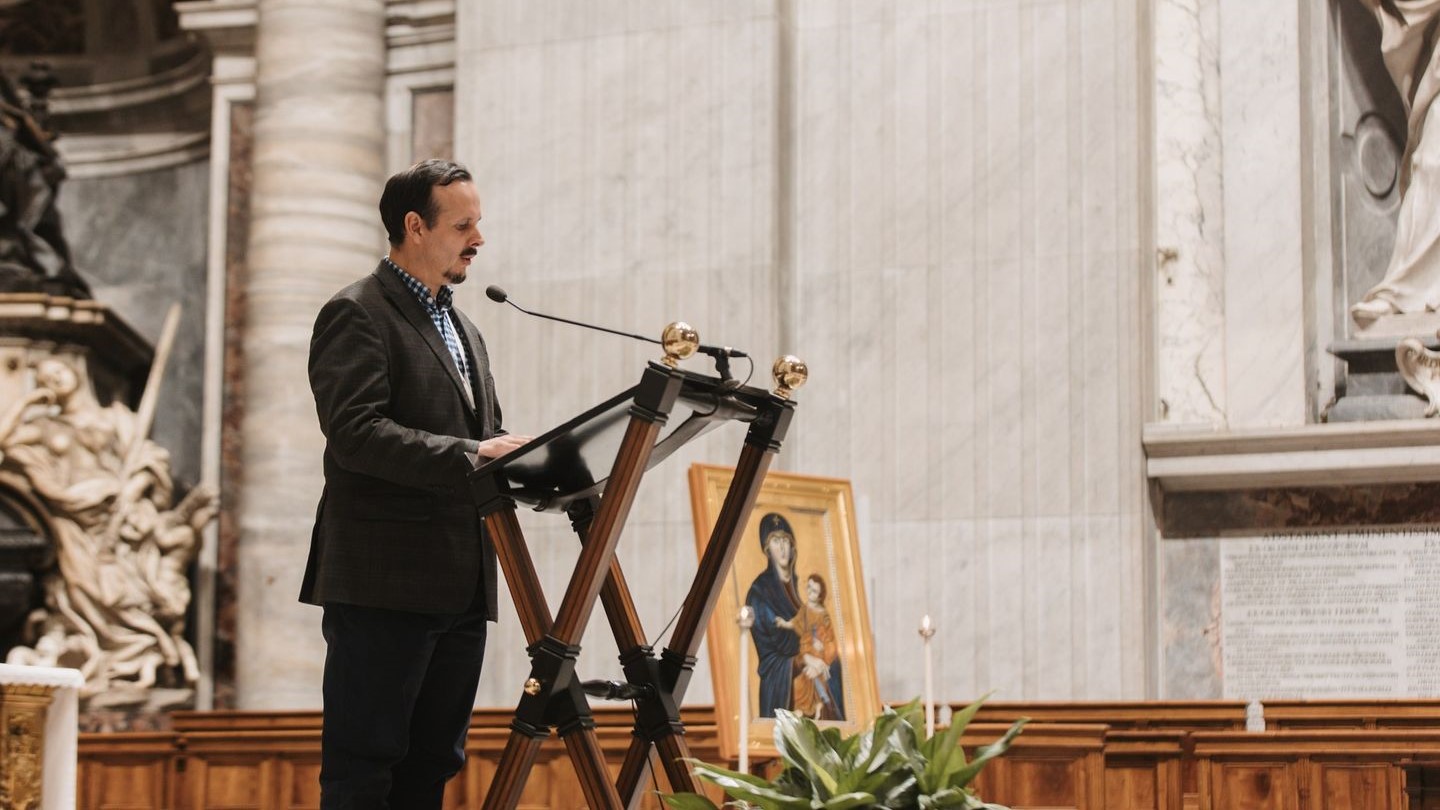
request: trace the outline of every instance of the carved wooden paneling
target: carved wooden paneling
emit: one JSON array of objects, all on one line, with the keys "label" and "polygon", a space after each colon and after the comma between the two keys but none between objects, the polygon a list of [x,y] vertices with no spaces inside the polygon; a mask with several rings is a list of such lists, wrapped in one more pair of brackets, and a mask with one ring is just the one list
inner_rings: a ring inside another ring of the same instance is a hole
[{"label": "carved wooden paneling", "polygon": [[284,810],[307,810],[320,807],[320,791],[319,780],[320,766],[319,753],[308,755],[293,755],[279,759],[279,784],[281,792],[280,801],[276,806]]},{"label": "carved wooden paneling", "polygon": [[[201,808],[306,810],[319,807],[320,720],[319,713],[181,712],[173,716],[173,732],[138,735],[87,734],[81,737],[82,780],[89,788],[81,793],[81,808]],[[468,764],[446,788],[445,810],[479,810],[510,731],[508,710],[476,710],[467,742]],[[551,738],[542,749],[528,780],[521,806],[579,808],[585,800],[561,740]],[[631,741],[628,711],[604,709],[597,711],[597,737],[615,774]],[[708,709],[686,709],[684,715],[690,731],[687,737],[695,756],[711,761],[719,761],[713,715]],[[670,790],[662,777],[645,785],[642,808],[659,808],[656,790]]]},{"label": "carved wooden paneling", "polygon": [[1440,752],[1440,731],[1404,728],[1358,729],[1349,728],[1332,730],[1294,730],[1248,734],[1200,732],[1190,737],[1199,767],[1201,810],[1224,810],[1251,802],[1256,809],[1282,808],[1379,810],[1404,807],[1404,765],[1417,760],[1433,760]]},{"label": "carved wooden paneling", "polygon": [[1312,806],[1317,810],[1389,810],[1403,807],[1403,772],[1387,763],[1337,763],[1316,761],[1309,764],[1311,782],[1309,794],[1317,799]]},{"label": "carved wooden paneling", "polygon": [[1209,810],[1221,810],[1227,808],[1244,808],[1248,810],[1299,810],[1298,786],[1293,769],[1294,763],[1285,761],[1263,762],[1232,762],[1218,761],[1203,764],[1201,770],[1200,807]]},{"label": "carved wooden paneling", "polygon": [[[980,722],[1007,723],[1024,716],[1035,722],[1054,723],[1098,723],[1110,726],[1112,730],[1159,730],[1208,731],[1243,730],[1245,726],[1245,702],[1216,700],[1212,701],[1089,702],[1081,703],[998,701],[985,704],[975,719]],[[1368,700],[1280,700],[1267,702],[1262,706],[1268,730],[1426,728],[1440,727],[1440,699]]]},{"label": "carved wooden paneling", "polygon": [[220,807],[247,810],[282,808],[300,810],[319,807],[318,777],[320,754],[319,718],[317,714],[260,714],[226,712],[222,713],[187,713],[175,716],[175,729],[186,765],[183,782],[183,806],[192,810]]},{"label": "carved wooden paneling", "polygon": [[1159,810],[1166,807],[1165,794],[1158,769],[1152,766],[1120,766],[1106,766],[1104,807],[1125,807],[1134,810]]},{"label": "carved wooden paneling", "polygon": [[[1029,808],[1072,808],[1076,810],[1099,810],[1104,807],[1104,764],[1105,726],[1085,724],[1065,725],[1031,723],[1003,757],[990,763],[973,785],[977,792],[988,801],[1002,804],[1018,810]],[[968,729],[962,740],[967,749],[993,741],[1005,731],[1005,725],[975,723]]]},{"label": "carved wooden paneling", "polygon": [[[1233,705],[1217,705],[1209,715],[1194,704],[1183,708],[1196,729],[1176,728],[1175,704],[1165,704],[1146,722],[1141,704],[1045,706],[1046,722],[1031,722],[1008,754],[991,764],[974,785],[985,799],[1015,808],[1095,810],[1392,810],[1440,810],[1440,733],[1406,719],[1430,714],[1435,706],[1416,702],[1338,703],[1284,706],[1281,715],[1307,727],[1259,733],[1214,730],[1233,720]],[[154,808],[302,809],[319,807],[319,713],[190,712],[174,714],[171,732],[81,735],[79,807],[115,810]],[[446,810],[479,810],[508,735],[508,710],[478,710],[468,737],[468,764],[446,790]],[[562,743],[553,738],[541,749],[522,798],[522,808],[579,808],[585,801]],[[613,773],[631,740],[627,710],[597,710],[597,740]],[[686,709],[687,739],[696,758],[718,763],[714,717],[708,709]],[[977,721],[962,741],[969,749],[995,740],[1009,724]],[[1093,722],[1055,723],[1058,717],[1097,718],[1118,707],[1118,727]],[[659,808],[654,791],[670,789],[662,777],[645,785],[642,807]],[[1308,727],[1326,716],[1338,725],[1333,730]]]},{"label": "carved wooden paneling", "polygon": [[1371,729],[1440,728],[1440,699],[1408,699],[1404,700],[1308,700],[1274,701],[1265,703],[1263,708],[1268,730],[1336,729],[1341,728]]},{"label": "carved wooden paneling", "polygon": [[[1037,723],[1104,724],[1115,730],[1135,730],[1170,729],[1183,731],[1243,729],[1245,719],[1245,703],[1235,701],[1166,701],[1144,702],[1094,701],[1080,702],[1007,701],[992,701],[985,704],[976,716],[976,722],[993,723],[1010,723],[1024,716]],[[956,703],[952,708],[957,711],[964,707]]]},{"label": "carved wooden paneling", "polygon": [[175,807],[175,772],[177,765],[174,735],[167,733],[117,733],[83,735],[77,778],[77,803],[79,807],[97,810],[141,810]]},{"label": "carved wooden paneling", "polygon": [[1112,731],[1107,732],[1105,743],[1105,807],[1110,808],[1124,808],[1136,810],[1183,810],[1185,793],[1183,760],[1186,733],[1177,731]]}]

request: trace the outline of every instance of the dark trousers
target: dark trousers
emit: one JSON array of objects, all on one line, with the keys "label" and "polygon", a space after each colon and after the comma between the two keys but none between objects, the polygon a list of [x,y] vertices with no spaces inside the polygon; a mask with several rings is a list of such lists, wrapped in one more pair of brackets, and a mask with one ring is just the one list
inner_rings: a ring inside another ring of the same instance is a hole
[{"label": "dark trousers", "polygon": [[327,646],[323,685],[324,712],[322,733],[321,806],[329,810],[441,808],[445,783],[464,766],[464,747],[482,666],[487,626],[483,608],[456,615],[428,615],[334,603],[325,605],[322,627]]}]

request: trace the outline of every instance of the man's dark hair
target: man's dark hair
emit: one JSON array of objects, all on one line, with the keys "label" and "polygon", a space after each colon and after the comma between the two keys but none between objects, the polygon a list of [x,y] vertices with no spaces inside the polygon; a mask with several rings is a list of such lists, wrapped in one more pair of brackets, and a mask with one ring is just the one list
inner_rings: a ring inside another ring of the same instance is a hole
[{"label": "man's dark hair", "polygon": [[436,186],[447,186],[458,181],[472,181],[472,176],[464,166],[447,160],[429,159],[416,164],[390,177],[385,186],[379,205],[380,214],[390,244],[399,246],[404,240],[404,221],[407,213],[413,211],[419,214],[427,227],[433,227],[439,210],[431,189]]}]

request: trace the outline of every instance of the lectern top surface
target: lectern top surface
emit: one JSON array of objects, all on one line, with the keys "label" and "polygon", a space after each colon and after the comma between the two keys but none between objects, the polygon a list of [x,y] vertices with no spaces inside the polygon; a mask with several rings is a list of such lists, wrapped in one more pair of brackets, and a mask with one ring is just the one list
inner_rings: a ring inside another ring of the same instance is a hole
[{"label": "lectern top surface", "polygon": [[[626,431],[633,402],[639,388],[637,384],[553,428],[513,452],[485,464],[471,474],[472,479],[494,475],[503,494],[541,510],[562,510],[572,501],[602,493]],[[658,436],[647,469],[654,467],[685,443],[728,421],[753,421],[759,411],[758,405],[773,395],[761,389],[690,372],[684,372],[681,391]]]}]

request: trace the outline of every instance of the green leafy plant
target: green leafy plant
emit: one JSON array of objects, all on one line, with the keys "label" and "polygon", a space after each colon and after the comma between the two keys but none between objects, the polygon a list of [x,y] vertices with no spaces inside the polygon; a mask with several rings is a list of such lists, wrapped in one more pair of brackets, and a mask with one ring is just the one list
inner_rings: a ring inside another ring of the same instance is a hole
[{"label": "green leafy plant", "polygon": [[[813,720],[787,711],[776,712],[775,743],[785,768],[772,780],[691,760],[695,776],[720,787],[731,800],[726,807],[756,807],[762,810],[849,810],[856,808],[958,808],[962,810],[1006,810],[1002,806],[983,802],[968,786],[987,763],[1006,751],[1027,720],[1016,721],[998,741],[978,749],[970,760],[959,743],[964,731],[981,707],[983,699],[954,714],[950,726],[940,734],[925,738],[923,712],[916,701],[894,709],[886,708],[869,730],[846,738],[835,728],[820,728]],[[666,805],[677,810],[719,810],[707,797],[689,792],[663,796]]]}]

